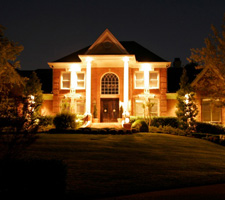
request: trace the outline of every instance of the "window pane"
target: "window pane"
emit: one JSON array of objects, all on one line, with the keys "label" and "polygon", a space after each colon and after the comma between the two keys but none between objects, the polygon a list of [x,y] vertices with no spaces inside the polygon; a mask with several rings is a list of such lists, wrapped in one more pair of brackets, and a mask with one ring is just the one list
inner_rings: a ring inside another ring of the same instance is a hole
[{"label": "window pane", "polygon": [[84,81],[79,81],[81,82],[77,82],[77,87],[80,88],[84,88]]},{"label": "window pane", "polygon": [[119,88],[119,82],[118,78],[115,74],[111,73],[108,73],[104,75],[101,81],[101,93],[104,94],[118,94]]},{"label": "window pane", "polygon": [[156,80],[150,80],[149,85],[150,83],[150,88],[154,88],[158,87],[158,81]]},{"label": "window pane", "polygon": [[76,114],[84,114],[85,110],[85,106],[84,102],[77,102],[77,107]]},{"label": "window pane", "polygon": [[150,88],[158,88],[158,73],[154,73],[150,72],[149,77],[149,84]]},{"label": "window pane", "polygon": [[84,73],[77,73],[77,79],[80,80],[84,80]]},{"label": "window pane", "polygon": [[63,73],[63,80],[68,80],[69,82],[70,78],[70,73]]},{"label": "window pane", "polygon": [[202,104],[202,121],[211,121],[211,110],[210,101],[203,101]]},{"label": "window pane", "polygon": [[212,121],[217,121],[215,122],[221,121],[221,107],[213,106],[212,107]]},{"label": "window pane", "polygon": [[136,79],[144,79],[144,73],[142,72],[140,73],[136,73]]},{"label": "window pane", "polygon": [[136,87],[144,87],[144,80],[136,80]]},{"label": "window pane", "polygon": [[150,79],[158,79],[158,73],[150,73]]},{"label": "window pane", "polygon": [[135,105],[135,115],[138,116],[144,116],[143,102],[136,102]]},{"label": "window pane", "polygon": [[63,88],[70,88],[70,81],[64,81],[63,84]]}]

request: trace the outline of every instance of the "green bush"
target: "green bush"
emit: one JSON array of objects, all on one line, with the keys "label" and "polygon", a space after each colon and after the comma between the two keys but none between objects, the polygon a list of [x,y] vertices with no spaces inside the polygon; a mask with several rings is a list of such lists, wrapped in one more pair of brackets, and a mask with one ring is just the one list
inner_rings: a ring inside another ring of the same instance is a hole
[{"label": "green bush", "polygon": [[147,123],[143,120],[138,119],[138,120],[135,121],[132,125],[132,129],[137,129],[139,133],[140,132],[148,132],[148,127]]},{"label": "green bush", "polygon": [[207,133],[220,135],[221,134],[225,134],[225,128],[223,126],[219,125],[215,125],[207,123],[200,122],[196,122],[196,132],[203,133]]},{"label": "green bush", "polygon": [[55,125],[56,129],[61,129],[76,128],[76,124],[75,119],[76,119],[76,115],[71,113],[59,113],[61,114],[57,114],[53,120],[53,124]]},{"label": "green bush", "polygon": [[39,123],[40,126],[44,126],[53,125],[53,121],[54,117],[52,116],[40,116],[39,119],[40,120]]},{"label": "green bush", "polygon": [[181,135],[182,136],[186,135],[186,132],[185,131],[178,128],[176,128],[169,126],[165,126],[163,127],[162,128],[162,132],[168,134],[177,135]]},{"label": "green bush", "polygon": [[160,126],[161,127],[150,126],[149,128],[149,132],[152,133],[162,133],[163,131],[162,132],[162,127]]},{"label": "green bush", "polygon": [[179,126],[179,121],[177,117],[154,117],[151,122],[151,126],[159,127],[160,126],[172,126],[170,127],[178,128]]}]

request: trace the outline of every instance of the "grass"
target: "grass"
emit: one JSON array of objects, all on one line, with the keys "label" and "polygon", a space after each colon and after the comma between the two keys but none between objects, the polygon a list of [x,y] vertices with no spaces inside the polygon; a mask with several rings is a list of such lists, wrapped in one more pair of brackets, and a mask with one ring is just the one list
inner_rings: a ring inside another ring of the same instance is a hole
[{"label": "grass", "polygon": [[68,167],[67,182],[67,190],[68,196],[74,196],[80,199],[96,198],[125,195],[166,189],[220,183],[225,183],[225,147],[203,140],[194,138],[162,134],[158,134],[140,133],[142,134],[124,135],[86,135],[78,134],[41,134],[38,140],[24,152],[23,156],[27,158],[33,158],[54,159],[63,160]]}]

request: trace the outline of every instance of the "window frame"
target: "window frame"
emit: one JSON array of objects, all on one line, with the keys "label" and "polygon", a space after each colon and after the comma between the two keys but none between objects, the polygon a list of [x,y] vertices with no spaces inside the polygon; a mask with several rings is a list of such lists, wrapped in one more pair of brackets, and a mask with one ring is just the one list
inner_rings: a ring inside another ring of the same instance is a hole
[{"label": "window frame", "polygon": [[[63,71],[62,73],[61,71],[61,89],[64,90],[70,90],[71,86],[71,72],[67,71]],[[69,80],[64,80],[63,77],[64,74],[70,74],[69,77],[70,77]],[[63,87],[63,83],[65,82],[69,82],[69,88],[65,87]]]},{"label": "window frame", "polygon": [[[134,104],[135,117],[136,116],[140,117],[138,116],[143,117],[144,117],[145,113],[144,112],[147,112],[145,111],[144,110],[143,108],[143,114],[144,115],[139,116],[141,115],[136,115],[136,103],[142,103],[143,104],[145,100],[143,99],[136,98]],[[153,100],[157,102],[157,112],[150,112],[153,114],[157,114],[153,116],[159,117],[157,116],[159,116],[159,99],[155,98],[151,98],[151,100]]]},{"label": "window frame", "polygon": [[[86,83],[85,85],[86,81],[86,76],[85,72],[81,71],[82,72],[76,72],[76,88],[77,90],[81,90],[86,88]],[[78,74],[83,74],[84,76],[84,80],[78,80]],[[84,87],[78,87],[78,82],[84,82]]]},{"label": "window frame", "polygon": [[[149,89],[159,89],[159,72],[157,71],[149,71],[149,84],[148,82],[149,86]],[[157,80],[157,87],[151,87],[150,81],[151,79],[150,78],[150,74],[153,73],[157,74],[157,79],[153,79],[153,80]]]},{"label": "window frame", "polygon": [[[202,99],[201,104],[201,114],[202,122],[211,123],[221,123],[222,121],[222,108],[220,108],[220,117],[219,115],[220,120],[219,121],[215,121],[215,119],[213,122],[213,117],[214,119],[213,115],[212,100],[208,99]],[[202,120],[204,119],[203,112],[203,102],[209,102],[209,105],[210,103],[208,110],[209,108],[210,114],[210,120],[208,121]],[[219,100],[218,101],[219,103]]]},{"label": "window frame", "polygon": [[[120,81],[118,75],[112,72],[108,72],[104,74],[103,74],[101,78],[100,85],[100,92],[101,96],[110,96],[110,97],[114,96],[118,96],[120,93]],[[106,88],[104,87],[103,86],[103,79],[107,74],[111,74],[115,75],[117,79],[117,83],[116,83],[118,87],[117,87],[116,91],[117,89],[117,93],[106,93],[108,94],[104,93],[103,93],[103,89],[104,91],[106,90],[102,88]]]},{"label": "window frame", "polygon": [[[144,71],[135,71],[134,76],[134,88],[137,89],[144,89],[145,88],[144,77]],[[139,81],[143,80],[143,86],[139,87],[137,87],[137,79]],[[138,79],[136,78],[136,74],[140,73],[138,74],[142,73],[143,75],[143,79]]]}]

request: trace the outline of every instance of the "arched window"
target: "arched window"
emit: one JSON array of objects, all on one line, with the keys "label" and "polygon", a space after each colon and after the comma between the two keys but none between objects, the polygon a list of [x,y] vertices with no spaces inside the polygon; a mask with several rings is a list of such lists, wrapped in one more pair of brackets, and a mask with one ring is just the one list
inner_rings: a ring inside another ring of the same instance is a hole
[{"label": "arched window", "polygon": [[101,83],[101,94],[119,94],[119,80],[117,76],[115,74],[111,73],[109,73],[105,74],[102,78]]}]

